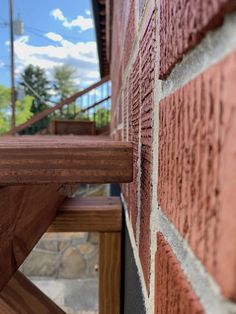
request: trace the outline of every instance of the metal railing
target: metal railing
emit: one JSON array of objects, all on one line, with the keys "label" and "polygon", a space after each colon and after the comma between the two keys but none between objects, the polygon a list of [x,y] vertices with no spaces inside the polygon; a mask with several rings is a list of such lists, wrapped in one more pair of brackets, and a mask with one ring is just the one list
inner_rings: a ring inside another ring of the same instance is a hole
[{"label": "metal railing", "polygon": [[94,121],[97,129],[102,129],[109,125],[110,121],[111,99],[111,86],[110,77],[106,75],[103,79],[87,88],[82,91],[76,93],[68,98],[63,100],[57,104],[48,108],[34,116],[26,122],[8,131],[5,135],[26,134],[35,134],[40,133],[45,135],[48,131],[50,122],[55,119],[74,120],[85,120]]}]

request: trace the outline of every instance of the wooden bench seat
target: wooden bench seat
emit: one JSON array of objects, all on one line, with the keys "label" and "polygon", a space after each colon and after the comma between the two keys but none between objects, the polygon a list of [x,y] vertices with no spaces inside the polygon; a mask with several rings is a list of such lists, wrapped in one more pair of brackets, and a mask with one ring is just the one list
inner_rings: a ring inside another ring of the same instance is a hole
[{"label": "wooden bench seat", "polygon": [[0,185],[18,184],[46,184],[55,183],[59,184],[88,183],[123,183],[132,181],[132,144],[124,142],[114,141],[104,137],[84,136],[55,136],[22,136],[16,137],[6,136],[0,138]]}]

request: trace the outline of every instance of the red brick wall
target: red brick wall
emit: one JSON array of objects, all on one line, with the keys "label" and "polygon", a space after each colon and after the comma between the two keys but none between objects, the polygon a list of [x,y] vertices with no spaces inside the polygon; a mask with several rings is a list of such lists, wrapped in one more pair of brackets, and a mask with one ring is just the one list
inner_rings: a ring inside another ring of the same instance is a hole
[{"label": "red brick wall", "polygon": [[140,224],[140,235],[139,248],[141,261],[143,268],[147,288],[149,286],[150,256],[150,219],[152,196],[152,152],[153,134],[152,130],[153,122],[153,117],[154,93],[153,95],[154,87],[154,73],[155,39],[155,13],[150,18],[146,29],[141,39],[140,47],[141,53],[141,131],[141,136],[140,140],[141,144],[141,193]]},{"label": "red brick wall", "polygon": [[[236,1],[232,0],[120,0],[114,1],[113,18],[111,76],[113,85],[112,132],[113,138],[133,142],[134,159],[133,164],[134,179],[132,183],[121,186],[127,212],[127,220],[142,284],[148,313],[187,314],[207,312],[221,314],[221,309],[227,309],[223,298],[236,301],[236,213],[235,209],[236,197],[236,45],[226,48],[218,44],[216,40],[224,26],[226,14],[230,23],[224,30],[224,36],[232,42],[236,34],[231,27],[236,21]],[[203,292],[196,283],[196,278],[201,282],[207,282]],[[214,38],[208,46],[201,40],[209,37]],[[162,218],[164,221],[168,228],[161,225]]]},{"label": "red brick wall", "polygon": [[156,255],[156,264],[155,275],[156,279],[155,282],[156,286],[155,309],[155,313],[161,314],[172,313],[185,314],[189,313],[194,314],[203,314],[204,311],[198,299],[187,280],[181,269],[181,267],[169,244],[165,240],[162,234],[158,233],[157,237],[157,241],[158,249]]},{"label": "red brick wall", "polygon": [[[228,239],[236,238],[236,213],[235,209],[236,199],[236,166],[235,162],[236,142],[234,135],[236,135],[236,90],[235,86],[236,80],[236,53],[233,53],[218,64],[213,66],[188,84],[160,102],[159,131],[159,153],[158,198],[161,207],[182,234],[187,240],[198,257],[222,287],[226,296],[236,300],[236,287],[234,278],[236,258],[235,242]],[[227,269],[225,269],[225,259],[227,255]]]},{"label": "red brick wall", "polygon": [[160,17],[159,21],[160,29],[160,79],[164,78],[171,70],[178,61],[181,60],[184,54],[198,43],[210,29],[214,28],[221,23],[222,23],[225,13],[230,11],[236,8],[236,4],[235,1],[225,0],[212,0],[208,1],[200,0],[158,0],[159,5]]}]

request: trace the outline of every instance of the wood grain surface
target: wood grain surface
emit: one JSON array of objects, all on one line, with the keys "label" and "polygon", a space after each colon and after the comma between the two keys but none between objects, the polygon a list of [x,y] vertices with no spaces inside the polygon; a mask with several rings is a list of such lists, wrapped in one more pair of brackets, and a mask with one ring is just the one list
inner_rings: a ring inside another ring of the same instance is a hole
[{"label": "wood grain surface", "polygon": [[74,198],[69,198],[64,201],[58,210],[56,218],[53,222],[51,226],[49,227],[48,232],[87,232],[91,231],[98,232],[121,231],[121,217],[122,215],[120,199],[119,197],[76,197]]},{"label": "wood grain surface", "polygon": [[0,290],[2,289],[25,259],[38,241],[48,228],[56,216],[56,211],[59,206],[66,197],[59,193],[60,186],[56,185],[32,185],[28,186],[20,186],[0,187],[0,270]]},{"label": "wood grain surface", "polygon": [[48,313],[53,314],[65,314],[54,302],[41,291],[28,279],[24,275],[17,271],[13,277],[7,284],[0,294],[0,313],[9,314],[44,314]]},{"label": "wood grain surface", "polygon": [[120,295],[121,267],[121,232],[114,232],[110,233],[100,233],[99,256],[99,314],[120,314],[120,302],[121,304]]},{"label": "wood grain surface", "polygon": [[19,184],[66,183],[117,183],[128,182],[132,181],[132,156],[132,144],[109,140],[109,138],[88,136],[24,136],[16,137],[6,136],[0,138],[0,185]]}]

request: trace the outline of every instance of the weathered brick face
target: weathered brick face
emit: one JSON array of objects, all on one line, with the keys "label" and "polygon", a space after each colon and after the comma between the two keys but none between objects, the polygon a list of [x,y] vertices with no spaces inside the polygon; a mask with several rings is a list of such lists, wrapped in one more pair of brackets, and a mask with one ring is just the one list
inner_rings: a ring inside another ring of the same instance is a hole
[{"label": "weathered brick face", "polygon": [[134,181],[130,185],[130,190],[129,205],[134,233],[136,236],[136,226],[138,211],[137,204],[138,206],[138,187],[139,183],[138,174],[139,143],[140,123],[141,88],[140,73],[140,55],[139,52],[132,67],[130,82],[130,89],[131,93],[130,98],[130,106],[131,110],[129,120],[131,123],[130,127],[132,130],[133,154],[133,167]]},{"label": "weathered brick face", "polygon": [[153,92],[154,84],[154,68],[155,46],[155,32],[156,28],[155,21],[155,14],[153,13],[148,24],[140,43],[141,63],[141,141],[141,197],[140,220],[140,238],[139,242],[141,263],[143,268],[145,280],[148,288],[149,282],[150,258],[150,216],[151,210],[152,188],[152,155],[153,133],[153,112],[154,96]]},{"label": "weathered brick face", "polygon": [[147,0],[138,0],[139,2],[139,15],[141,15],[143,11],[146,1]]},{"label": "weathered brick face", "polygon": [[212,0],[208,1],[200,0],[159,0],[160,21],[160,78],[163,79],[168,74],[169,74],[174,65],[181,59],[186,52],[192,48],[203,38],[207,31],[219,25],[223,20],[224,14],[236,8],[236,4],[235,1],[229,0]]},{"label": "weathered brick face", "polygon": [[187,240],[198,257],[220,285],[226,297],[236,300],[236,252],[234,239],[236,239],[236,213],[235,209],[236,199],[236,92],[235,84],[236,80],[236,53],[233,53],[218,64],[214,66],[173,94],[161,101],[160,105],[159,126],[159,156],[158,199],[161,207],[180,232]]},{"label": "weathered brick face", "polygon": [[124,56],[123,60],[124,64],[124,69],[125,69],[127,65],[131,55],[130,55],[133,43],[134,43],[135,35],[135,26],[136,22],[135,17],[135,0],[131,0],[130,3],[130,7],[128,19],[128,23],[126,33],[124,45]]},{"label": "weathered brick face", "polygon": [[158,232],[157,239],[157,250],[155,262],[155,297],[156,295],[155,304],[155,314],[203,314],[204,312],[202,306],[199,301],[192,289],[181,269],[180,265],[171,249],[171,248],[165,240],[162,234]]}]

